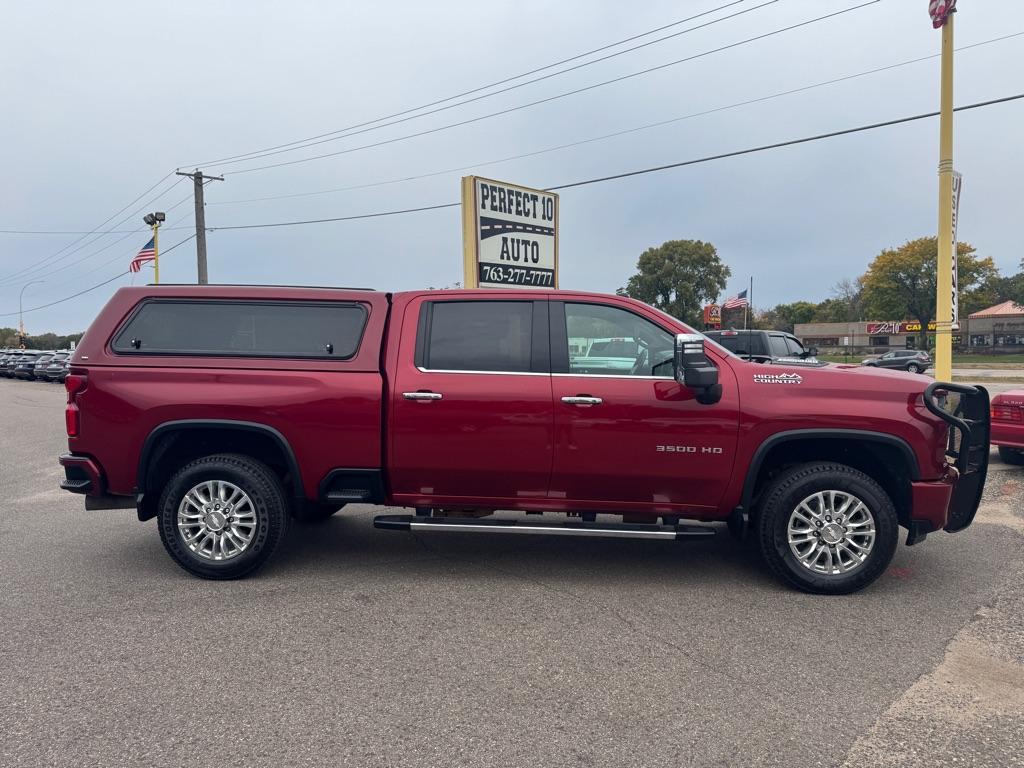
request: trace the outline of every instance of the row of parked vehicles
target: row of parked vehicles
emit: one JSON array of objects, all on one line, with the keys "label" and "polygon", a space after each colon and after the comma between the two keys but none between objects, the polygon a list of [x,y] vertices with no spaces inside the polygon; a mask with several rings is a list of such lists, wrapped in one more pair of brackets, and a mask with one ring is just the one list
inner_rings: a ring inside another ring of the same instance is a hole
[{"label": "row of parked vehicles", "polygon": [[56,382],[64,382],[67,376],[72,352],[67,350],[56,351],[28,350],[0,350],[0,377]]}]

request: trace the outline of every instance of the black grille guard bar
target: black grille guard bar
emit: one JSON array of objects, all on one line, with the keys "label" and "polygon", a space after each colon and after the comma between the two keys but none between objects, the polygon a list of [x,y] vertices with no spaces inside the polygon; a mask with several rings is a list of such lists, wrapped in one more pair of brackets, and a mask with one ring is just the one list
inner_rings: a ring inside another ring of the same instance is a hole
[{"label": "black grille guard bar", "polygon": [[935,391],[953,392],[964,395],[976,396],[981,393],[978,387],[937,381],[928,385],[924,392],[924,404],[928,410],[960,432],[960,442],[961,450],[956,452],[956,467],[962,474],[968,470],[969,451],[964,449],[971,445],[972,425],[963,419],[939,407],[934,401],[934,395]]}]

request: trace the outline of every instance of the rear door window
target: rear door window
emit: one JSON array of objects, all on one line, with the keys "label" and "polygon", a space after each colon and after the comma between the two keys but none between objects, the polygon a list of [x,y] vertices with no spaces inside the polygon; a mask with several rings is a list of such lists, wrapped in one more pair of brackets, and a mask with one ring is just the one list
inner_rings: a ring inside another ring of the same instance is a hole
[{"label": "rear door window", "polygon": [[534,301],[522,301],[470,300],[427,302],[421,314],[417,362],[424,369],[439,371],[529,372],[539,370],[540,361],[534,361]]},{"label": "rear door window", "polygon": [[126,354],[150,354],[349,359],[356,353],[368,315],[366,308],[357,303],[175,300],[153,300],[144,303],[116,336],[112,345],[115,352]]}]

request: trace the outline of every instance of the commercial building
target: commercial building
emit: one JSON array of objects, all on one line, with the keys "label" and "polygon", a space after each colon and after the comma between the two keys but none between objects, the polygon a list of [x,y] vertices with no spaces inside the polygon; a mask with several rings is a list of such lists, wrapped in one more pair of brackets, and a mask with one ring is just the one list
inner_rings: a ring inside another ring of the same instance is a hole
[{"label": "commercial building", "polygon": [[[853,322],[796,324],[794,333],[805,346],[816,346],[822,353],[843,354],[883,353],[893,349],[914,349],[919,344],[921,327],[918,321],[855,321]],[[963,351],[995,353],[1024,352],[1024,307],[1008,301],[971,314],[960,322],[960,331],[953,336],[954,346]],[[934,344],[934,323],[929,323],[930,347]]]}]

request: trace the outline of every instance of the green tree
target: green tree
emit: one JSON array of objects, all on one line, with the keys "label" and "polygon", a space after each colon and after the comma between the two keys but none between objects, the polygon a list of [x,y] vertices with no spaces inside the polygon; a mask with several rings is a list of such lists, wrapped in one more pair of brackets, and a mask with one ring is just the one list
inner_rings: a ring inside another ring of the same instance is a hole
[{"label": "green tree", "polygon": [[713,244],[692,240],[674,240],[663,243],[660,247],[646,249],[639,257],[636,274],[630,277],[625,287],[619,289],[617,293],[643,301],[696,327],[702,327],[702,305],[716,300],[724,290],[732,271],[720,259]]},{"label": "green tree", "polygon": [[[920,349],[927,348],[929,322],[935,319],[936,305],[937,237],[927,237],[909,241],[898,248],[885,250],[875,258],[862,278],[864,305],[867,313],[880,320],[897,320],[912,319],[921,323]],[[959,285],[961,293],[968,293],[985,282],[999,275],[991,257],[979,258],[975,256],[975,249],[967,243],[958,243],[958,259]]]},{"label": "green tree", "polygon": [[819,306],[807,301],[799,301],[788,304],[780,304],[760,316],[759,323],[771,329],[793,333],[795,324],[811,322],[814,318]]}]

